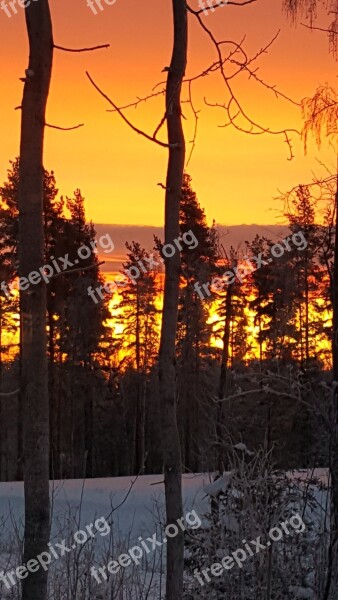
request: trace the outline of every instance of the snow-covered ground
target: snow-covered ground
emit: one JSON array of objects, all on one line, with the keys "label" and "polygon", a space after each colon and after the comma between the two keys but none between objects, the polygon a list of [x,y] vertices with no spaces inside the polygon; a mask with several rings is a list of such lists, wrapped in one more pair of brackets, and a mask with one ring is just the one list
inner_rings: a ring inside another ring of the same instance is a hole
[{"label": "snow-covered ground", "polygon": [[[163,475],[146,475],[135,478],[131,477],[103,478],[96,479],[55,481],[50,484],[52,502],[53,520],[65,514],[70,508],[74,510],[78,508],[80,513],[80,527],[92,523],[95,518],[108,516],[114,508],[112,517],[115,528],[119,530],[122,535],[132,533],[132,539],[153,533],[158,525],[160,516],[163,523],[164,507],[164,490]],[[184,509],[185,513],[195,508],[200,517],[210,510],[210,501],[205,489],[210,493],[211,476],[207,474],[189,474],[183,476],[183,489]],[[14,515],[16,523],[23,522],[24,506],[23,483],[19,482],[0,483],[0,520],[6,520],[7,526],[11,528],[13,519],[9,517]],[[326,469],[316,469],[312,471],[297,471],[288,473],[290,479],[306,483],[311,475],[322,483],[326,488],[328,473]],[[325,507],[326,501],[326,491],[318,489],[316,496],[320,505]]]},{"label": "snow-covered ground", "polygon": [[[164,488],[163,475],[147,475],[136,478],[128,477],[59,481],[50,482],[53,517],[51,539],[53,545],[65,538],[67,543],[77,530],[83,530],[97,519],[104,517],[110,524],[114,536],[110,538],[95,536],[95,546],[87,547],[87,554],[78,547],[50,569],[50,584],[53,595],[55,583],[60,581],[60,573],[67,578],[59,585],[58,592],[62,588],[62,597],[67,600],[104,598],[101,584],[96,588],[91,587],[95,582],[85,577],[93,564],[97,567],[105,564],[112,556],[116,558],[121,552],[127,552],[141,536],[143,540],[156,534],[159,541],[162,537],[165,524],[164,507]],[[0,566],[5,572],[20,564],[20,548],[23,535],[24,500],[22,482],[0,483]],[[327,489],[328,470],[324,469],[289,472],[287,478],[301,490],[301,497],[312,489],[312,501],[303,503],[304,515],[317,531],[321,528],[329,507]],[[165,546],[153,553],[155,562],[143,562],[138,566],[134,565],[129,581],[122,573],[119,582],[114,575],[113,584],[129,590],[122,598],[126,600],[140,598],[140,590],[148,589],[148,600],[157,600],[162,597],[159,591],[164,585]],[[210,512],[210,497],[221,490],[225,491],[231,478],[230,473],[213,483],[210,474],[188,474],[183,476],[184,515],[194,509],[202,521],[209,522],[202,517]],[[82,575],[75,580],[70,575],[69,564],[80,564]],[[0,596],[4,598],[19,598],[17,585],[14,596]],[[293,598],[306,597],[297,594]],[[64,585],[70,589],[64,592]],[[81,589],[82,581],[86,587]]]},{"label": "snow-covered ground", "polygon": [[[129,477],[89,479],[85,481],[77,480],[55,481],[50,483],[51,491],[53,517],[54,521],[68,511],[70,507],[74,510],[81,507],[80,527],[93,522],[96,518],[108,516],[114,507],[112,516],[114,527],[118,529],[121,534],[132,535],[132,540],[142,536],[154,533],[159,522],[159,514],[163,518],[164,500],[164,490],[163,475],[145,475],[137,478]],[[24,507],[23,482],[18,482],[0,483],[0,519],[6,519],[8,527],[12,528],[12,520],[9,515],[14,516],[16,522],[23,521]],[[190,512],[193,508],[201,515],[208,511],[210,504],[203,487],[210,483],[210,477],[207,473],[197,475],[183,475],[184,512]]]}]

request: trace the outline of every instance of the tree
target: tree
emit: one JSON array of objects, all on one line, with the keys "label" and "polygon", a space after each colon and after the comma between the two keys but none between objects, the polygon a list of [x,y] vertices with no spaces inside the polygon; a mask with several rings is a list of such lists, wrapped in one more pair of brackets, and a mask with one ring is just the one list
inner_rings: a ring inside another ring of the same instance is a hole
[{"label": "tree", "polygon": [[[230,351],[231,341],[231,331],[237,310],[236,311],[235,297],[240,294],[240,284],[235,278],[226,283],[224,279],[220,282],[216,294],[218,301],[218,306],[217,310],[218,320],[214,329],[214,334],[221,339],[222,345],[220,361],[220,369],[217,394],[218,398],[218,402],[216,420],[216,467],[219,473],[223,472],[225,463],[224,456],[224,427],[227,419],[225,400],[227,396]],[[221,265],[218,270],[220,276],[227,270],[231,272],[238,265],[238,256],[232,246],[228,254],[220,244],[219,253]]]},{"label": "tree", "polygon": [[[5,280],[11,283],[18,274],[19,198],[19,182],[20,160],[18,156],[15,160],[11,161],[7,180],[0,189],[0,194],[2,201],[1,218],[1,242],[0,255],[6,270]],[[43,203],[44,243],[44,260],[40,267],[52,255],[56,238],[60,237],[62,227],[59,222],[63,222],[62,218],[63,203],[55,200],[57,193],[56,184],[54,173],[43,169]],[[53,350],[54,346],[53,342],[54,322],[51,312],[50,307],[54,300],[55,279],[47,288],[47,300],[49,335],[49,349],[50,357],[49,372],[50,396],[51,404],[53,396],[52,391],[54,378],[53,374],[54,354]],[[23,450],[22,445],[22,418],[23,412],[22,395],[20,395],[18,422],[18,467],[17,478],[22,479]],[[8,308],[16,300],[13,294],[13,299]],[[20,326],[20,337],[23,332]]]},{"label": "tree", "polygon": [[[331,541],[329,550],[328,573],[324,600],[330,600],[335,598],[338,588],[338,387],[335,383],[333,396],[332,441],[331,445],[330,470],[332,480],[331,497],[332,506],[331,515]],[[308,133],[314,134],[318,145],[321,143],[323,127],[326,127],[326,134],[330,137],[337,138],[337,126],[338,106],[336,92],[327,86],[318,89],[313,97],[304,99],[302,103],[304,122],[303,131],[304,147],[305,153]],[[335,237],[332,295],[333,312],[332,343],[333,375],[334,382],[338,381],[338,174],[335,208]],[[297,17],[299,12],[306,10],[310,19],[310,27],[313,27],[313,22],[318,4],[317,0],[284,0],[284,4],[293,17]],[[328,4],[330,11],[334,17],[329,29],[324,30],[329,34],[330,50],[337,56],[338,12],[338,0],[329,0]]]},{"label": "tree", "polygon": [[[95,304],[88,295],[87,289],[91,283],[95,289],[101,282],[97,255],[92,249],[95,245],[95,232],[92,224],[86,224],[84,202],[80,190],[75,191],[74,198],[58,199],[54,173],[44,169],[43,192],[44,252],[44,264],[53,265],[53,261],[68,255],[72,264],[80,264],[77,269],[60,273],[50,279],[46,291],[47,301],[48,362],[50,418],[50,474],[55,477],[61,477],[65,474],[83,476],[83,451],[75,451],[79,466],[75,470],[63,472],[60,459],[61,453],[69,454],[69,444],[66,449],[60,423],[65,420],[65,404],[62,400],[61,380],[68,381],[74,393],[67,397],[67,404],[73,408],[69,421],[79,424],[85,415],[83,430],[79,427],[76,435],[69,436],[78,448],[84,445],[88,451],[87,464],[87,475],[92,474],[92,447],[91,422],[93,395],[91,377],[96,361],[92,358],[99,353],[102,361],[107,360],[107,329],[103,323],[110,315],[107,307],[108,296]],[[18,158],[10,164],[8,179],[0,189],[2,201],[1,241],[0,254],[6,270],[6,278],[13,280],[17,275],[18,249],[18,191],[20,162]],[[22,462],[22,407],[20,403],[18,423],[18,464],[20,469]],[[16,298],[14,294],[3,306],[10,309]],[[66,218],[64,211],[65,201],[71,218]],[[3,312],[3,325],[6,316]],[[79,261],[78,251],[82,253]]]},{"label": "tree", "polygon": [[323,271],[321,263],[321,256],[326,234],[325,228],[316,223],[318,204],[316,200],[312,195],[309,186],[299,185],[288,197],[288,206],[284,214],[288,219],[291,232],[295,234],[300,230],[307,242],[306,247],[299,253],[295,248],[287,256],[287,262],[295,274],[297,281],[297,297],[295,301],[299,310],[299,335],[301,350],[301,362],[304,366],[315,357],[314,333],[319,324],[315,301],[319,294]]},{"label": "tree", "polygon": [[[25,563],[47,550],[50,529],[49,490],[49,418],[46,322],[46,285],[43,277],[39,284],[20,289],[20,303],[22,323],[20,392],[23,398],[24,414],[23,440],[24,452],[25,526],[24,541],[24,559]],[[53,32],[48,0],[41,0],[26,6],[25,11],[30,53],[24,86],[22,105],[19,184],[19,278],[28,278],[30,273],[37,272],[44,263],[43,181],[43,154],[46,108],[51,77],[53,56]],[[22,600],[47,600],[47,571],[40,569],[23,580]]]},{"label": "tree", "polygon": [[[208,323],[210,306],[212,295],[205,299],[201,298],[194,286],[195,283],[202,284],[209,280],[216,271],[217,252],[215,227],[207,225],[205,214],[199,203],[196,195],[192,188],[190,175],[184,174],[180,212],[180,227],[181,237],[189,234],[194,243],[189,246],[184,244],[181,255],[181,270],[178,319],[177,350],[178,406],[182,451],[185,466],[194,471],[198,470],[199,458],[201,454],[205,454],[205,445],[201,446],[197,440],[203,437],[201,430],[205,431],[204,426],[205,420],[201,418],[203,413],[210,400],[210,382],[206,372],[211,353],[210,342],[213,327]],[[203,435],[207,440],[209,435]]]},{"label": "tree", "polygon": [[[175,358],[180,276],[180,252],[175,252],[173,256],[165,259],[165,278],[159,361],[159,375],[162,433],[162,437],[167,523],[174,523],[183,516],[182,488],[182,466],[179,436],[176,415],[176,358]],[[165,191],[165,231],[164,240],[165,244],[173,244],[180,234],[179,222],[185,157],[185,140],[182,124],[181,89],[187,62],[187,8],[185,0],[172,0],[174,27],[174,40],[172,57],[168,73],[166,89],[166,114],[169,148],[169,155]],[[167,550],[167,565],[166,596],[167,600],[183,600],[184,539],[183,530],[176,537],[168,539]]]},{"label": "tree", "polygon": [[115,321],[123,326],[123,339],[117,348],[126,353],[128,365],[136,370],[136,407],[134,407],[133,430],[133,464],[132,471],[136,473],[144,472],[145,464],[145,427],[147,380],[151,367],[158,355],[158,329],[157,319],[159,311],[156,306],[157,290],[157,273],[146,268],[151,264],[152,258],[147,251],[135,242],[130,243],[126,243],[128,260],[123,264],[124,272],[139,273],[137,277],[125,281],[121,293],[121,299],[116,306],[117,316]]},{"label": "tree", "polygon": [[[185,139],[182,125],[181,90],[184,83],[188,85],[189,93],[189,104],[195,119],[195,133],[192,150],[195,144],[198,114],[192,102],[192,82],[218,71],[223,82],[227,98],[224,104],[212,104],[225,110],[227,121],[239,130],[247,133],[281,135],[285,138],[292,156],[292,150],[289,135],[290,130],[274,131],[253,121],[237,99],[232,86],[233,77],[244,71],[258,82],[262,83],[251,63],[264,53],[271,44],[261,50],[250,60],[239,43],[218,41],[202,20],[203,7],[197,10],[191,9],[184,0],[172,0],[174,27],[174,45],[170,66],[164,69],[168,74],[165,89],[154,92],[145,98],[139,98],[122,109],[102,91],[87,72],[88,79],[98,92],[112,107],[114,112],[136,133],[148,140],[162,147],[169,148],[169,158],[165,185],[160,184],[165,190],[165,244],[172,244],[179,236],[179,212],[185,160]],[[176,361],[175,354],[180,275],[180,252],[175,252],[173,256],[165,259],[165,276],[159,361],[159,384],[162,419],[162,431],[167,523],[173,522],[182,515],[182,501],[181,476],[182,464],[176,414]],[[188,9],[198,22],[203,32],[207,34],[217,57],[208,68],[204,69],[199,75],[185,80],[185,72],[187,61],[187,39],[188,35],[187,14]],[[183,591],[183,531],[175,537],[168,540],[166,596],[167,600],[181,600]],[[150,98],[165,93],[165,112],[152,136],[137,127],[125,116],[125,109],[138,105]],[[166,122],[169,142],[163,142],[157,137]],[[278,97],[282,94],[273,86],[266,85]],[[245,3],[233,3],[242,7]],[[225,65],[230,68],[227,74]]]}]

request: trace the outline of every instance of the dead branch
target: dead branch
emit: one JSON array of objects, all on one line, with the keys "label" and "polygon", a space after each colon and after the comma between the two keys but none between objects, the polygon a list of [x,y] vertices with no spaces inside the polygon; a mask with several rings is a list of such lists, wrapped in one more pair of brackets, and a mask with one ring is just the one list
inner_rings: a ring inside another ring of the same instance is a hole
[{"label": "dead branch", "polygon": [[[138,105],[144,102],[144,103],[148,100],[165,94],[165,90],[164,89],[158,92],[154,93],[142,98],[137,97],[137,100],[124,106],[120,106],[120,110],[124,110],[133,107],[137,108]],[[107,112],[116,112],[116,109],[107,109]]]},{"label": "dead branch", "polygon": [[87,266],[88,267],[80,267],[63,271],[62,272],[53,274],[50,278],[51,279],[55,278],[59,276],[66,275],[70,273],[80,272],[81,271],[86,271],[95,268],[97,268],[102,265],[105,264],[105,261],[103,261],[96,264]]},{"label": "dead branch", "polygon": [[[188,6],[188,10],[194,14],[200,25],[211,41],[218,56],[218,66],[228,94],[230,98],[227,104],[221,104],[217,103],[213,104],[209,103],[205,100],[206,104],[210,106],[216,106],[221,107],[227,112],[228,122],[222,127],[225,127],[231,124],[239,131],[252,135],[260,135],[266,133],[274,135],[283,135],[288,146],[289,150],[289,160],[292,160],[293,156],[292,147],[289,133],[294,132],[301,136],[300,132],[294,129],[284,129],[280,131],[273,131],[269,128],[262,126],[251,118],[246,112],[233,91],[230,81],[235,75],[229,76],[225,73],[224,66],[225,62],[222,54],[221,47],[224,42],[217,41],[211,30],[205,25],[198,11],[193,11]],[[277,37],[278,33],[265,48],[262,48],[250,62],[257,59],[260,55],[264,53]],[[244,63],[240,63],[239,69],[236,74],[244,69],[249,62],[246,57]],[[247,126],[238,125],[237,118],[243,118]],[[273,90],[275,94],[278,93],[274,86],[269,86],[267,83],[266,87]],[[261,83],[260,79],[256,75],[256,80]],[[233,105],[235,108],[235,114],[232,113]],[[252,72],[252,76],[255,76],[255,72]],[[284,95],[287,100],[288,98]]]},{"label": "dead branch", "polygon": [[[267,52],[278,36],[280,31],[250,59],[243,47],[245,36],[240,43],[228,40],[218,41],[210,30],[204,23],[201,17],[203,9],[195,10],[187,5],[187,10],[196,17],[200,25],[211,41],[216,51],[218,59],[201,72],[194,76],[183,80],[181,84],[188,84],[188,98],[185,102],[190,105],[195,120],[195,124],[191,150],[186,166],[188,165],[196,145],[198,120],[198,111],[193,104],[192,83],[202,78],[219,71],[225,84],[229,99],[227,103],[210,103],[203,99],[208,106],[222,108],[227,112],[228,122],[219,127],[226,127],[231,124],[239,131],[247,134],[256,135],[268,134],[273,135],[282,135],[289,150],[288,161],[293,159],[293,153],[290,133],[295,133],[300,136],[300,132],[296,129],[284,129],[275,131],[254,121],[246,111],[234,93],[231,82],[238,74],[244,71],[248,73],[249,79],[253,78],[256,82],[273,92],[276,98],[283,98],[295,105],[300,107],[300,103],[278,90],[276,86],[265,82],[263,78],[258,75],[258,68],[252,68],[253,63],[260,57]],[[86,71],[87,76],[94,87],[109,103],[113,108],[106,112],[117,112],[119,115],[132,130],[149,140],[163,147],[169,147],[167,143],[162,142],[156,138],[167,118],[167,111],[151,136],[138,128],[124,115],[122,111],[132,107],[136,108],[140,104],[156,97],[161,96],[165,93],[165,88],[156,91],[156,87],[165,85],[164,80],[154,86],[152,93],[144,97],[139,97],[133,102],[121,107],[117,106],[98,86]],[[257,0],[248,0],[241,3],[235,2],[229,2],[213,7],[215,10],[227,4],[241,6],[255,2]],[[227,74],[224,69],[226,64],[236,67],[234,72]],[[222,46],[233,46],[227,55],[223,57]],[[240,123],[241,118],[244,124]]]},{"label": "dead branch", "polygon": [[120,108],[103,92],[93,80],[88,72],[86,70],[86,74],[93,86],[111,105],[124,121],[133,131],[151,141],[163,147],[167,148],[171,147],[173,148],[177,148],[179,144],[172,144],[170,145],[159,140],[134,126],[125,116],[122,112]]},{"label": "dead branch", "polygon": [[54,44],[53,48],[63,51],[73,53],[79,53],[93,51],[101,49],[106,48],[106,49],[110,47],[110,44],[99,45],[94,47],[83,48],[77,49],[73,49],[56,45]]},{"label": "dead branch", "polygon": [[84,126],[84,124],[80,124],[75,126],[69,127],[67,128],[45,123],[45,126],[51,128],[63,131],[69,131],[74,130],[80,128]]},{"label": "dead branch", "polygon": [[196,146],[197,133],[198,125],[198,115],[199,111],[196,110],[193,103],[192,94],[192,82],[189,82],[189,101],[195,120],[195,124],[193,138],[191,142],[191,144],[192,144],[190,153],[186,163],[186,168],[187,168],[189,164],[194,150]]},{"label": "dead branch", "polygon": [[[301,137],[301,132],[295,129],[275,130],[271,130],[270,128],[266,128],[253,121],[244,111],[235,97],[231,97],[228,104],[211,103],[204,99],[206,106],[222,108],[227,112],[228,122],[218,126],[222,129],[231,125],[240,132],[247,134],[256,136],[265,134],[267,133],[271,135],[283,135],[285,138],[285,142],[288,146],[289,150],[289,161],[294,158],[291,140],[288,133],[295,133]],[[240,116],[245,118],[249,126],[246,128],[238,124],[235,119]],[[233,103],[236,107],[237,111],[233,116],[231,113]]]}]

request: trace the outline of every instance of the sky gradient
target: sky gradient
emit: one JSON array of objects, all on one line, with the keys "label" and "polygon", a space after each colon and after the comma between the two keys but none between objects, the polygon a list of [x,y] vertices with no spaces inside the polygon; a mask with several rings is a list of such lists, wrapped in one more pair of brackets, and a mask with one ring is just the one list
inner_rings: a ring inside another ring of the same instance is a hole
[{"label": "sky gradient", "polygon": [[[87,69],[98,84],[120,106],[150,93],[154,85],[163,79],[162,69],[170,63],[172,41],[171,0],[118,0],[95,16],[84,0],[51,0],[55,44],[77,48],[110,42],[110,49],[84,54],[69,54],[56,50],[47,116],[48,123],[66,127],[84,123],[81,129],[69,132],[46,129],[45,167],[55,172],[60,194],[69,195],[79,186],[86,199],[87,217],[96,223],[161,226],[163,221],[164,190],[156,184],[165,182],[167,150],[139,137],[125,125],[117,114],[108,113],[109,105],[93,88],[84,73]],[[279,219],[280,203],[272,198],[300,183],[310,181],[313,170],[319,175],[323,172],[317,160],[334,168],[334,154],[325,142],[320,152],[311,144],[305,157],[301,141],[292,133],[294,160],[288,161],[288,149],[282,136],[248,136],[231,128],[218,128],[226,121],[223,109],[207,107],[204,101],[223,103],[226,99],[224,84],[216,74],[200,80],[194,85],[194,106],[200,111],[197,144],[188,169],[201,204],[205,208],[208,220],[227,225],[259,223],[270,224]],[[279,36],[267,53],[258,60],[259,76],[297,101],[314,93],[317,86],[327,83],[336,85],[337,65],[328,51],[326,34],[311,31],[301,26],[293,27],[282,12],[281,0],[258,0],[254,4],[239,8],[225,6],[202,18],[219,39],[239,41],[246,35],[244,46],[250,56],[255,54],[281,30]],[[0,70],[3,82],[0,100],[0,127],[2,134],[0,149],[0,181],[5,180],[9,161],[19,154],[20,112],[13,109],[21,103],[23,83],[19,81],[28,65],[28,48],[23,9],[18,7],[18,14],[9,18],[0,10]],[[248,79],[248,75],[240,75],[233,83],[238,97],[248,113],[263,125],[274,129],[301,128],[300,108],[282,99],[277,100],[271,91]],[[187,77],[194,76],[216,60],[215,48],[190,14],[189,51]],[[151,134],[163,116],[163,96],[125,113],[137,126]],[[195,125],[191,111],[187,103],[183,108],[188,152]],[[323,13],[318,19],[323,27],[330,19]],[[182,98],[188,97],[186,87]]]}]

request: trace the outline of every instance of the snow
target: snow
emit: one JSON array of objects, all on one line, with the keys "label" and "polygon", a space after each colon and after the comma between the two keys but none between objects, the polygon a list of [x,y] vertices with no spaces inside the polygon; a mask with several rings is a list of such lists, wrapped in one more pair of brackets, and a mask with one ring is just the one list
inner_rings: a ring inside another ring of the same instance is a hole
[{"label": "snow", "polygon": [[254,456],[255,454],[254,452],[250,451],[244,443],[239,443],[235,445],[234,444],[234,449],[235,449],[244,453],[248,455],[249,456]]},{"label": "snow", "polygon": [[[136,478],[130,477],[104,478],[81,480],[75,480],[55,481],[50,483],[53,518],[53,523],[69,511],[69,506],[73,509],[81,508],[80,528],[93,522],[96,518],[108,516],[114,507],[119,507],[112,515],[114,527],[122,535],[130,536],[132,543],[140,536],[151,535],[156,531],[160,520],[164,523],[164,490],[163,475],[146,475]],[[23,482],[0,483],[0,513],[2,521],[6,520],[9,530],[12,526],[11,514],[17,523],[24,520],[24,505]],[[201,517],[209,508],[209,502],[205,495],[204,486],[210,482],[210,477],[207,473],[197,475],[183,475],[184,514],[195,509]]]},{"label": "snow", "polygon": [[[130,477],[104,478],[81,480],[54,481],[50,483],[54,522],[70,509],[81,508],[80,528],[93,522],[96,518],[108,516],[114,507],[118,507],[112,515],[114,525],[122,535],[131,535],[132,541],[140,536],[149,535],[155,532],[160,520],[164,523],[164,488],[163,475],[144,475],[137,478]],[[233,472],[226,472],[214,482],[209,474],[191,474],[183,475],[182,482],[183,486],[184,514],[195,509],[200,517],[210,510],[210,501],[208,496],[214,496],[228,487]],[[14,515],[16,523],[24,520],[23,482],[19,482],[0,483],[0,515],[2,521],[7,520],[6,526],[10,529]],[[291,480],[298,481],[301,486],[308,480],[309,471],[303,470],[287,473]],[[315,469],[311,475],[322,483],[325,489],[328,473],[326,469]],[[318,508],[325,506],[327,498],[326,490],[315,487]]]},{"label": "snow", "polygon": [[209,496],[214,497],[218,497],[221,492],[225,492],[229,486],[231,482],[234,472],[230,471],[231,472],[226,472],[220,477],[211,483],[205,485],[204,490]]},{"label": "snow", "polygon": [[[115,557],[137,543],[139,537],[146,538],[157,533],[157,539],[161,539],[165,524],[165,504],[163,475],[146,475],[136,478],[128,477],[57,481],[51,482],[52,518],[52,532],[51,539],[54,543],[66,538],[67,527],[71,524],[72,531],[83,529],[103,516],[112,526],[114,548],[110,548],[111,556]],[[0,567],[7,571],[9,558],[15,567],[19,562],[19,546],[15,544],[13,557],[9,546],[5,544],[4,538],[15,539],[17,524],[22,540],[24,515],[23,482],[0,483],[0,528],[1,532]],[[183,476],[184,515],[194,509],[205,525],[209,522],[202,517],[210,511],[210,499],[228,491],[234,473],[230,470],[214,481],[211,474],[188,474]],[[304,507],[304,521],[315,525],[309,532],[309,540],[315,540],[317,533],[323,527],[323,515],[329,508],[327,489],[328,472],[325,468],[311,471],[304,470],[287,473],[288,479],[305,491],[311,489],[314,499]],[[128,585],[128,598],[134,600],[140,598],[140,589],[147,589],[148,600],[159,600],[159,590],[163,589],[164,581],[165,547],[154,554],[154,563],[143,563],[132,571]],[[100,551],[82,566],[88,572],[91,564],[102,565],[108,538],[102,537],[98,533],[95,538],[96,548]],[[314,592],[304,579],[301,585],[291,586],[295,598],[315,600]],[[227,530],[235,531],[238,527],[237,517],[229,511],[221,516]],[[56,570],[52,571],[51,586],[57,585],[59,579],[58,570],[63,568],[63,561],[56,562]],[[80,593],[74,597],[86,600],[95,598],[89,588],[84,596]],[[99,584],[97,598],[103,598],[103,588]],[[296,514],[300,507],[289,505]],[[68,554],[69,560],[74,560],[74,554]],[[186,558],[189,553],[186,547]]]}]

